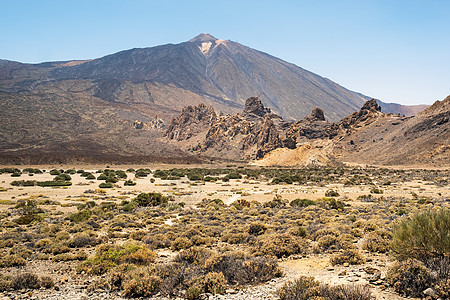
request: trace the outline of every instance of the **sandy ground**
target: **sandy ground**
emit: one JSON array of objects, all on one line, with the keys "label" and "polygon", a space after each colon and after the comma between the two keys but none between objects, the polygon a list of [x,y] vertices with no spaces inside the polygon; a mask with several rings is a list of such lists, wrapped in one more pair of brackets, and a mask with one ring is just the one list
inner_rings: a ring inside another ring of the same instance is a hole
[{"label": "sandy ground", "polygon": [[[102,192],[98,191],[101,180],[87,180],[79,174],[72,175],[72,186],[55,188],[49,187],[16,187],[9,184],[15,180],[35,180],[40,181],[51,180],[55,177],[47,171],[54,168],[63,169],[74,168],[92,172],[97,178],[96,170],[105,169],[105,166],[33,166],[48,172],[32,176],[23,173],[20,177],[11,177],[11,174],[0,174],[0,211],[11,209],[17,200],[30,198],[47,199],[60,202],[63,206],[49,206],[48,209],[55,209],[65,212],[77,212],[76,204],[82,201],[93,200],[97,202],[112,201],[119,203],[123,200],[132,199],[141,192],[160,192],[166,195],[173,195],[176,202],[183,202],[188,206],[193,206],[204,198],[211,199],[220,198],[228,205],[241,198],[250,201],[255,200],[261,202],[272,200],[276,195],[281,195],[283,199],[290,201],[297,198],[316,200],[324,197],[327,190],[333,189],[341,195],[337,198],[346,199],[346,203],[353,205],[370,205],[370,203],[357,201],[358,196],[370,194],[371,185],[344,186],[343,184],[330,184],[322,186],[311,184],[304,185],[294,184],[271,184],[267,181],[243,180],[232,180],[224,183],[220,181],[216,182],[196,183],[184,178],[175,181],[155,179],[154,184],[150,180],[153,175],[143,178],[135,178],[133,173],[127,173],[128,177],[136,182],[136,186],[124,186],[124,181],[119,181],[114,188],[106,189]],[[245,297],[250,295],[265,294],[269,297],[251,299],[274,299],[271,295],[285,282],[301,275],[314,276],[318,281],[331,284],[358,283],[366,284],[368,276],[363,270],[364,266],[353,266],[345,267],[341,266],[331,267],[329,261],[329,256],[313,255],[299,259],[289,259],[279,262],[285,273],[285,277],[264,285],[250,288],[246,291],[228,299],[250,299]],[[429,182],[418,181],[394,182],[388,186],[377,185],[383,189],[384,193],[375,197],[405,197],[410,200],[413,193],[431,198],[445,197],[450,199],[450,188],[437,186]],[[372,255],[370,265],[385,272],[389,264],[388,256],[365,253],[366,256]],[[372,292],[378,299],[406,299],[383,290],[381,286],[371,286]],[[153,170],[176,167],[172,165],[152,165],[149,169]],[[130,167],[137,169],[137,166],[109,166],[113,169],[125,170]],[[165,224],[170,226],[178,220],[175,214],[172,219],[166,220]],[[84,299],[80,292],[69,297],[73,299]],[[52,270],[53,275],[62,270]],[[183,167],[195,167],[190,164]],[[29,166],[19,166],[23,169]],[[210,166],[194,166],[198,167],[212,167]]]}]

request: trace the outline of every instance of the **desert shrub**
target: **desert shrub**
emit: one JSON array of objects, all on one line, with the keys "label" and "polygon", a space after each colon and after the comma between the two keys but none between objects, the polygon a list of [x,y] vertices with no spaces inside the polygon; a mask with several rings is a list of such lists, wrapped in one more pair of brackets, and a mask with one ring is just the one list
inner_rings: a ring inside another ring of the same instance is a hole
[{"label": "desert shrub", "polygon": [[135,186],[136,184],[136,182],[134,182],[130,179],[131,180],[127,180],[124,182],[124,186]]},{"label": "desert shrub", "polygon": [[391,241],[392,235],[390,232],[377,230],[377,231],[370,232],[366,235],[364,240],[363,242],[362,249],[367,250],[370,252],[374,252],[385,253],[389,250],[389,246]]},{"label": "desert shrub", "polygon": [[60,174],[56,176],[55,176],[53,180],[56,181],[70,181],[72,179],[70,175],[68,174]]},{"label": "desert shrub", "polygon": [[10,184],[13,186],[23,186],[25,187],[30,186],[34,186],[36,185],[36,181],[34,180],[20,180],[18,181],[12,181]]},{"label": "desert shrub", "polygon": [[186,299],[190,300],[199,299],[199,298],[204,292],[202,285],[198,283],[194,283],[187,288],[186,293],[185,295]]},{"label": "desert shrub", "polygon": [[277,208],[282,208],[286,206],[287,201],[283,200],[281,196],[280,195],[276,195],[273,200],[265,202],[264,205],[264,207]]},{"label": "desert shrub", "polygon": [[152,275],[148,270],[142,269],[138,269],[131,272],[124,280],[122,285],[123,287],[123,295],[127,297],[149,297],[158,293],[162,281],[160,277]]},{"label": "desert shrub", "polygon": [[103,174],[102,174],[98,176],[97,179],[98,180],[105,180],[109,177],[107,175]]},{"label": "desert shrub", "polygon": [[45,187],[50,187],[67,186],[71,186],[72,184],[72,182],[68,181],[39,181],[36,183],[38,186]]},{"label": "desert shrub", "polygon": [[147,265],[154,262],[156,259],[156,252],[152,251],[146,247],[141,247],[137,250],[123,255],[122,256],[120,260],[121,263],[126,263],[140,265]]},{"label": "desert shrub", "polygon": [[40,169],[34,168],[26,168],[21,172],[25,173],[38,174],[42,174],[42,171]]},{"label": "desert shrub", "polygon": [[184,262],[189,264],[193,264],[201,266],[206,262],[206,260],[210,258],[213,254],[211,251],[205,248],[201,247],[195,247],[195,246],[190,248],[183,251],[179,252],[175,259],[176,262]]},{"label": "desert shrub", "polygon": [[313,299],[320,296],[319,286],[319,282],[318,282],[312,277],[300,276],[299,278],[294,280],[295,281],[290,281],[284,284],[278,291],[278,295],[281,300],[308,300]]},{"label": "desert shrub", "polygon": [[308,207],[306,206],[316,205],[316,202],[312,200],[306,199],[295,199],[290,202],[290,205],[293,207]]},{"label": "desert shrub", "polygon": [[204,264],[206,271],[212,272],[222,273],[229,284],[237,284],[242,285],[252,283],[258,283],[265,282],[273,278],[282,276],[282,272],[275,260],[265,257],[249,257],[241,253],[234,252],[213,256],[207,259]]},{"label": "desert shrub", "polygon": [[203,277],[201,283],[202,281],[203,288],[205,292],[213,294],[222,294],[225,292],[226,286],[226,281],[223,274],[222,273],[210,272]]},{"label": "desert shrub", "polygon": [[375,187],[373,187],[372,189],[371,187],[370,193],[377,194],[383,194],[383,190]]},{"label": "desert shrub", "polygon": [[71,222],[78,223],[88,220],[92,214],[91,210],[87,209],[69,215],[69,217],[68,217]]},{"label": "desert shrub", "polygon": [[185,237],[178,237],[172,242],[171,247],[174,250],[179,250],[186,249],[190,248],[193,244],[191,240],[189,238]]},{"label": "desert shrub", "polygon": [[333,190],[329,189],[331,190],[327,190],[325,193],[325,197],[339,197],[340,195],[337,191]]},{"label": "desert shrub", "polygon": [[204,177],[203,174],[202,174],[198,172],[191,172],[187,174],[187,178],[191,181],[198,181],[203,180]]},{"label": "desert shrub", "polygon": [[225,177],[229,179],[242,179],[242,175],[238,172],[234,171],[230,171]]},{"label": "desert shrub", "polygon": [[324,201],[327,205],[329,209],[343,210],[345,205],[342,201],[334,199],[335,198],[323,198]]},{"label": "desert shrub", "polygon": [[30,214],[28,215],[24,215],[14,220],[14,222],[15,222],[20,225],[27,225],[34,222],[39,222],[43,220],[45,218],[41,215],[35,214]]},{"label": "desert shrub", "polygon": [[281,234],[277,234],[262,236],[261,235],[259,239],[256,243],[257,251],[260,251],[266,255],[275,256],[278,258],[285,257],[295,254],[304,253],[308,249],[308,245],[305,240],[291,235],[286,233]]},{"label": "desert shrub", "polygon": [[337,250],[340,248],[339,245],[339,241],[337,237],[333,235],[328,234],[328,235],[321,236],[317,241],[318,241],[318,246],[321,250],[325,251],[330,250]]},{"label": "desert shrub", "polygon": [[267,229],[267,226],[264,224],[260,222],[254,222],[249,225],[248,232],[251,235],[258,236],[264,234]]},{"label": "desert shrub", "polygon": [[234,228],[232,229],[227,231],[222,235],[221,240],[230,244],[240,244],[248,242],[250,236],[247,232],[243,232],[238,229]]},{"label": "desert shrub", "polygon": [[117,183],[119,181],[118,178],[117,178],[113,176],[109,176],[105,179],[105,183],[110,183],[114,184],[112,183]]},{"label": "desert shrub", "polygon": [[296,226],[292,228],[289,228],[288,233],[294,236],[301,237],[306,237],[307,233],[305,228],[302,226]]},{"label": "desert shrub", "polygon": [[436,285],[435,288],[437,296],[441,298],[442,299],[450,299],[450,278],[443,278],[445,279],[441,279]]},{"label": "desert shrub", "polygon": [[150,193],[141,193],[132,201],[138,204],[136,205],[143,206],[154,206],[163,205],[167,204],[170,198],[162,195],[161,193],[152,192]]},{"label": "desert shrub", "polygon": [[12,286],[11,279],[12,281],[11,276],[6,276],[0,273],[0,292],[2,292],[10,290]]},{"label": "desert shrub", "polygon": [[134,232],[130,233],[130,236],[129,237],[134,240],[141,241],[142,241],[142,239],[146,236],[147,232],[143,230],[136,230],[138,231],[132,231]]},{"label": "desert shrub", "polygon": [[26,260],[21,257],[17,255],[6,255],[1,258],[0,259],[0,266],[1,268],[8,267],[14,267],[25,266],[26,264]]},{"label": "desert shrub", "polygon": [[219,179],[217,177],[209,176],[205,176],[203,180],[207,182],[215,182]]},{"label": "desert shrub", "polygon": [[195,277],[187,283],[189,287],[186,292],[186,299],[198,299],[199,296],[204,293],[221,294],[225,292],[226,286],[226,281],[222,273],[211,272],[207,274]]},{"label": "desert shrub", "polygon": [[239,199],[235,201],[231,204],[231,205],[236,208],[236,209],[241,210],[245,207],[249,207],[251,206],[250,202],[246,201],[248,200],[243,199]]},{"label": "desert shrub", "polygon": [[28,273],[20,273],[14,276],[11,283],[13,289],[17,290],[26,289],[38,289],[41,287],[41,283],[38,276],[36,274],[26,272]]},{"label": "desert shrub", "polygon": [[105,183],[100,183],[99,186],[99,188],[112,188],[113,186],[114,185],[110,182],[103,182]]},{"label": "desert shrub", "polygon": [[282,276],[282,272],[278,265],[276,261],[265,257],[256,257],[252,258],[244,259],[242,263],[242,267],[240,270],[242,274],[237,278],[239,284],[246,284],[250,283],[252,284],[257,283],[266,282],[273,278]]},{"label": "desert shrub", "polygon": [[56,240],[60,241],[62,240],[66,240],[70,239],[70,234],[66,231],[61,231],[56,234]]},{"label": "desert shrub", "polygon": [[53,287],[54,286],[54,282],[52,278],[53,277],[47,276],[42,276],[40,279],[40,283],[41,287],[48,289]]},{"label": "desert shrub", "polygon": [[44,211],[38,207],[37,202],[34,200],[27,200],[25,201],[21,200],[23,201],[18,201],[18,203],[15,208],[18,209],[20,216],[18,219],[14,220],[17,224],[21,225],[25,225],[29,224],[33,222],[38,222],[42,221],[44,217],[41,215]]},{"label": "desert shrub", "polygon": [[149,248],[152,249],[168,248],[171,244],[171,240],[165,235],[163,234],[150,234],[143,238],[142,241],[143,242],[148,245]]},{"label": "desert shrub", "polygon": [[88,180],[93,180],[97,178],[91,173],[89,173],[85,178]]},{"label": "desert shrub", "polygon": [[370,300],[374,299],[371,294],[368,286],[356,285],[342,285],[332,286],[325,284],[321,284],[312,277],[302,276],[294,281],[290,281],[284,284],[282,288],[278,290],[278,293],[280,300],[306,300],[312,299],[335,300]]},{"label": "desert shrub", "polygon": [[355,265],[364,263],[366,261],[365,260],[359,251],[355,249],[350,249],[339,253],[334,256],[330,259],[331,264],[334,265],[338,265],[347,263],[351,265]]},{"label": "desert shrub", "polygon": [[25,259],[29,258],[32,254],[33,252],[25,246],[15,245],[9,250],[9,254],[12,255],[16,255]]},{"label": "desert shrub", "polygon": [[361,195],[356,198],[358,200],[367,202],[371,202],[375,200],[376,198],[371,194],[367,194],[369,195]]},{"label": "desert shrub", "polygon": [[375,298],[371,294],[369,286],[364,285],[348,284],[346,285],[336,285],[338,286],[322,285],[320,287],[320,296],[327,300],[371,300]]},{"label": "desert shrub", "polygon": [[87,259],[88,257],[87,253],[83,251],[79,251],[74,254],[64,253],[63,253],[55,255],[52,260],[57,262],[62,261],[83,261]]},{"label": "desert shrub", "polygon": [[80,176],[81,177],[86,177],[90,175],[92,175],[92,173],[87,171],[85,171],[81,173]]},{"label": "desert shrub", "polygon": [[47,253],[51,253],[55,255],[59,254],[64,253],[70,252],[70,248],[63,244],[56,243],[58,244],[53,244],[50,246],[42,250],[44,251],[41,252]]},{"label": "desert shrub", "polygon": [[151,175],[151,170],[147,169],[138,169],[137,171],[136,169],[135,176],[138,177],[147,177],[150,173]]},{"label": "desert shrub", "polygon": [[105,273],[113,267],[122,263],[129,263],[139,265],[148,265],[156,260],[156,253],[148,249],[147,246],[133,243],[126,243],[123,245],[116,245],[102,244],[97,247],[94,257],[83,262],[79,267],[79,271],[84,271],[90,274],[95,274],[100,275]]},{"label": "desert shrub", "polygon": [[62,173],[58,170],[54,169],[50,171],[50,175],[59,175]]},{"label": "desert shrub", "polygon": [[393,227],[393,240],[391,244],[391,248],[396,257],[400,259],[415,258],[420,260],[431,257],[450,256],[450,210],[446,209],[442,209],[436,212],[430,211],[414,215],[411,219],[400,222]]},{"label": "desert shrub", "polygon": [[34,244],[35,248],[40,248],[48,246],[52,244],[54,242],[50,239],[46,238],[39,240]]},{"label": "desert shrub", "polygon": [[421,297],[424,290],[431,286],[432,286],[433,280],[429,270],[419,261],[414,259],[409,259],[403,262],[395,263],[388,271],[386,277],[387,281],[394,289],[398,293],[405,296],[412,297]]},{"label": "desert shrub", "polygon": [[79,248],[89,246],[94,246],[98,244],[99,244],[100,241],[96,238],[91,236],[85,235],[87,234],[83,234],[74,237],[67,242],[68,246],[72,248]]}]

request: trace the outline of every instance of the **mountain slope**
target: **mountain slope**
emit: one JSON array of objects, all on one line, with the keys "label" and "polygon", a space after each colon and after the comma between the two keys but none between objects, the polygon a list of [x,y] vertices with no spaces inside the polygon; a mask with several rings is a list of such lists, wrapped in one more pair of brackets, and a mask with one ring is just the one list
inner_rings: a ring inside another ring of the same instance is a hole
[{"label": "mountain slope", "polygon": [[[127,50],[96,59],[81,61],[48,62],[39,64],[29,64],[0,60],[0,150],[3,158],[23,157],[43,153],[51,154],[63,150],[62,159],[118,154],[127,157],[154,157],[159,161],[174,157],[191,159],[175,145],[165,147],[162,128],[187,105],[196,106],[202,104],[213,107],[218,113],[233,114],[241,111],[247,98],[256,96],[276,114],[287,120],[296,120],[305,117],[316,107],[320,107],[329,121],[336,121],[357,110],[369,98],[348,90],[333,82],[280,59],[231,41],[217,39],[207,34],[202,34],[186,42],[153,47]],[[84,151],[84,146],[95,151]]]}]

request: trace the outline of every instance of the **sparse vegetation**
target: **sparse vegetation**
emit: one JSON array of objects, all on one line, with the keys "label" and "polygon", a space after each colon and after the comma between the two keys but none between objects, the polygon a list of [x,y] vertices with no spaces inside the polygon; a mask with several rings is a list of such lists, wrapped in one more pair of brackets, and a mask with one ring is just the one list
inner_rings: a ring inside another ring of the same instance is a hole
[{"label": "sparse vegetation", "polygon": [[[407,296],[423,297],[423,287],[430,288],[443,299],[448,296],[449,277],[447,235],[448,204],[446,191],[431,194],[429,186],[440,188],[447,172],[335,168],[285,169],[228,167],[224,169],[192,168],[178,168],[152,171],[145,169],[121,171],[108,168],[94,172],[71,169],[40,173],[17,169],[5,174],[7,188],[2,195],[15,195],[1,202],[0,219],[0,267],[8,271],[0,279],[0,289],[15,294],[12,282],[17,274],[35,272],[36,266],[64,267],[64,273],[51,273],[53,277],[29,276],[30,291],[35,281],[39,284],[37,293],[45,293],[43,288],[60,287],[63,281],[69,287],[75,278],[88,283],[83,286],[89,293],[98,294],[100,290],[128,297],[179,297],[197,299],[206,293],[222,293],[245,286],[262,284],[283,275],[281,266],[302,265],[304,260],[317,261],[319,268],[329,267],[336,270],[326,272],[328,277],[341,275],[345,278],[366,269],[361,278],[375,278],[373,288],[391,286],[387,291]],[[369,288],[361,285],[330,286],[306,277],[286,284],[279,292],[280,299],[371,299]],[[58,186],[54,189],[44,189],[36,185],[46,179],[50,182],[75,182],[72,186]],[[14,173],[35,174],[37,180],[15,180],[9,176]],[[113,188],[96,188],[100,182],[83,180],[97,176]],[[374,261],[391,266],[389,252],[399,261],[390,268],[374,266]],[[402,186],[401,181],[426,181],[427,185]],[[374,185],[388,181],[393,184],[383,185],[383,194],[373,192]],[[387,272],[386,280],[379,277],[379,271]],[[391,189],[402,192],[404,197],[391,193]],[[277,186],[274,178],[282,178]],[[82,190],[77,195],[71,190]],[[404,260],[413,257],[419,260]]]}]

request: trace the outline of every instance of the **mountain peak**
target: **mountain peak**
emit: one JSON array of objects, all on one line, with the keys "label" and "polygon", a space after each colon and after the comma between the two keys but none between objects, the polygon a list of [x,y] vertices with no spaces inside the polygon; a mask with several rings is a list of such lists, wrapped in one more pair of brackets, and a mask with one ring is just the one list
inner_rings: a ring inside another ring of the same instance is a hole
[{"label": "mountain peak", "polygon": [[217,40],[218,39],[208,33],[202,33],[188,41],[191,42],[212,42]]}]

